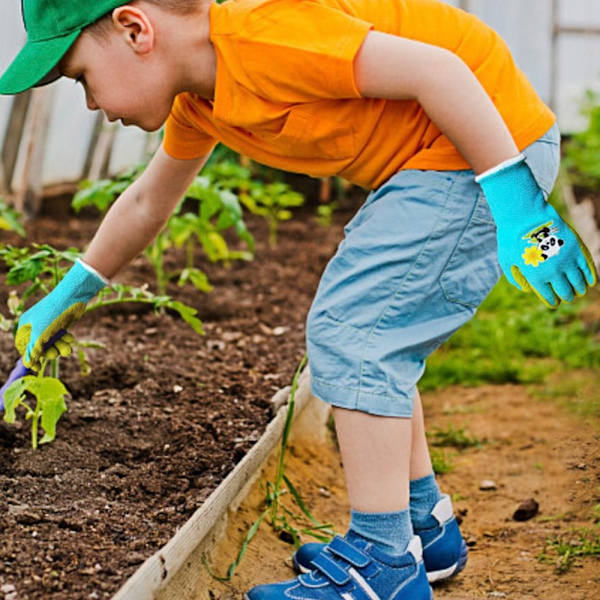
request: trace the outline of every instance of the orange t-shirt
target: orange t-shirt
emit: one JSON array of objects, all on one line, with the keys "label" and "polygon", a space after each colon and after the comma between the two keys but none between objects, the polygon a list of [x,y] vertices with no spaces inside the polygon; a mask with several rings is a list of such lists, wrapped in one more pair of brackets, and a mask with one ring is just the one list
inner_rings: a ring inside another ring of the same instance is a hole
[{"label": "orange t-shirt", "polygon": [[437,0],[233,0],[210,6],[210,36],[217,58],[214,102],[190,93],[178,94],[165,127],[164,149],[173,158],[190,159],[208,154],[217,141],[262,163],[282,169],[318,176],[337,175],[366,188],[376,188],[400,169],[458,170],[470,168],[450,141],[437,128],[416,101],[362,98],[355,85],[353,61],[369,30],[374,29],[445,48],[457,54],[472,70],[496,105],[520,150],[532,143],[550,128],[556,119],[515,64],[506,43],[495,32],[476,17]]}]

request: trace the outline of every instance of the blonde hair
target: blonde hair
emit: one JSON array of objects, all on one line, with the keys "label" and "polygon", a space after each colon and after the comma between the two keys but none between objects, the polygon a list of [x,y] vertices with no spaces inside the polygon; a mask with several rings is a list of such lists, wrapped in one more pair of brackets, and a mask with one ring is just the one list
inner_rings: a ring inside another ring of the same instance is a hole
[{"label": "blonde hair", "polygon": [[[187,15],[194,13],[200,3],[208,0],[143,0],[146,2],[162,8],[164,10],[178,14]],[[84,29],[96,37],[101,39],[106,37],[112,29],[112,11],[110,11]],[[129,4],[125,0],[122,5]]]}]

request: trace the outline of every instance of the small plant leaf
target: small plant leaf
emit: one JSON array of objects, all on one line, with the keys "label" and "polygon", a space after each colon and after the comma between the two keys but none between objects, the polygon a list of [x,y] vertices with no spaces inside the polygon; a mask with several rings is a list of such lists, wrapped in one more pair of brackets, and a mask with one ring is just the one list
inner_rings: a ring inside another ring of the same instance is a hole
[{"label": "small plant leaf", "polygon": [[67,390],[60,380],[52,377],[45,377],[27,376],[22,379],[27,380],[26,389],[35,396],[41,408],[41,424],[44,430],[44,435],[39,443],[46,443],[54,440],[56,432],[56,425],[61,416],[66,410],[65,396],[68,394]]},{"label": "small plant leaf", "polygon": [[4,393],[4,406],[5,408],[4,421],[10,424],[14,424],[16,421],[16,409],[22,402],[27,385],[25,378],[19,378],[9,386],[9,387]]}]

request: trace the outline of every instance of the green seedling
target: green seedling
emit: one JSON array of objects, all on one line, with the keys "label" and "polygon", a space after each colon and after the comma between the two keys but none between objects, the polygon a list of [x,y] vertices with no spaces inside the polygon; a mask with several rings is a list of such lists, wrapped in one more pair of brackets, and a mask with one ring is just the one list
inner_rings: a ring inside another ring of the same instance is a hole
[{"label": "green seedling", "polygon": [[[6,278],[7,285],[25,287],[20,297],[15,289],[9,293],[8,307],[11,318],[1,317],[0,324],[3,330],[15,332],[20,315],[24,312],[26,299],[39,291],[47,294],[54,288],[80,254],[76,248],[60,251],[48,245],[34,245],[34,248],[17,248],[9,246],[0,249],[0,256],[9,268]],[[32,445],[36,449],[38,441],[38,429],[40,422],[45,432],[40,444],[54,440],[56,424],[66,408],[64,397],[66,391],[59,377],[59,358],[48,361],[51,377],[45,377],[46,362],[37,377],[27,376],[14,382],[5,395],[6,409],[4,420],[9,423],[15,423],[17,407],[22,407],[26,409],[25,417],[32,420]],[[164,295],[155,295],[145,287],[135,287],[122,284],[114,284],[103,289],[86,308],[86,314],[99,308],[126,303],[139,303],[149,305],[159,314],[167,310],[177,313],[197,334],[203,334],[201,319],[197,318],[195,309]],[[91,341],[77,340],[72,344],[79,362],[82,375],[88,375],[92,370],[85,351],[90,348],[103,348],[101,344]],[[31,408],[27,401],[27,394],[36,397],[36,408]],[[10,400],[6,398],[11,390]]]},{"label": "green seedling", "polygon": [[316,210],[317,222],[321,225],[326,227],[331,226],[333,218],[334,213],[339,207],[339,201],[332,201],[325,204],[319,205]]},{"label": "green seedling", "polygon": [[25,231],[22,222],[22,215],[7,204],[0,198],[0,230],[11,231],[15,232],[22,237],[25,237]]},{"label": "green seedling", "polygon": [[[29,375],[16,380],[6,391],[4,396],[5,408],[4,421],[10,424],[16,423],[16,409],[25,408],[25,419],[31,419],[31,440],[32,448],[36,449],[39,444],[49,443],[55,439],[57,422],[67,409],[65,399],[68,392],[62,382],[58,378],[42,376],[46,365],[43,364],[38,376]],[[38,440],[38,431],[40,423],[44,431],[43,437]],[[29,395],[35,399],[35,406],[32,408],[27,399]]]},{"label": "green seedling", "polygon": [[[265,507],[257,519],[249,529],[236,559],[229,567],[225,576],[218,576],[211,569],[204,556],[203,563],[212,577],[220,581],[229,581],[243,558],[249,544],[263,521],[269,522],[273,530],[279,536],[283,533],[289,537],[297,548],[300,544],[301,535],[307,535],[322,542],[329,542],[335,534],[331,524],[321,524],[312,514],[296,488],[285,473],[285,459],[295,406],[295,396],[297,389],[299,376],[307,361],[306,354],[297,369],[293,379],[278,459],[274,482],[267,481],[262,487],[265,492]],[[285,494],[289,494],[301,512],[297,514],[282,504],[281,499]],[[301,523],[298,527],[293,523]]]},{"label": "green seedling", "polygon": [[292,190],[289,185],[281,182],[275,182],[266,185],[254,183],[248,192],[240,193],[240,201],[251,212],[266,219],[269,229],[269,241],[272,246],[276,246],[278,228],[280,223],[292,218],[291,208],[302,206],[304,202],[304,196]]},{"label": "green seedling", "polygon": [[93,206],[99,210],[101,214],[105,214],[117,197],[127,189],[139,176],[145,168],[145,165],[137,165],[130,168],[118,175],[113,179],[104,179],[95,181],[87,180],[83,180],[79,185],[79,189],[74,196],[71,204],[76,213],[86,207]]},{"label": "green seedling", "polygon": [[[182,213],[184,202],[180,202],[164,229],[145,250],[145,255],[155,271],[156,287],[159,295],[165,295],[169,281],[177,278],[179,287],[190,284],[200,291],[209,292],[212,288],[205,273],[193,265],[196,243],[199,243],[210,262],[223,262],[227,264],[233,260],[252,260],[254,251],[254,240],[244,223],[242,211],[237,196],[223,186],[240,187],[245,180],[246,172],[239,166],[237,172],[232,165],[214,165],[208,170],[208,174],[196,177],[185,194],[185,199],[198,201],[197,213],[190,212]],[[112,180],[103,180],[95,182],[84,182],[83,187],[74,197],[72,205],[76,212],[87,206],[94,206],[104,214],[120,194],[138,177],[144,167],[136,167]],[[164,267],[166,251],[173,246],[177,248],[186,247],[186,267],[180,271],[169,272]],[[248,246],[246,251],[234,251],[229,248],[224,236],[225,231],[234,229],[237,236]]]}]

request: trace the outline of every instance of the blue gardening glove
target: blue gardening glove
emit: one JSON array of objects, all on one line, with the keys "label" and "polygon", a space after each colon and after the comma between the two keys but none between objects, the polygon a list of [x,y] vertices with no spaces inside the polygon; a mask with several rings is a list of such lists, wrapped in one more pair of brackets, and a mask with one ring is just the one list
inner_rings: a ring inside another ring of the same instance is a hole
[{"label": "blue gardening glove", "polygon": [[24,365],[33,370],[39,370],[42,358],[54,358],[59,355],[65,356],[70,354],[73,337],[67,334],[56,340],[50,348],[44,348],[45,344],[61,330],[66,330],[69,325],[84,313],[87,302],[108,284],[107,280],[91,267],[80,260],[77,261],[55,288],[45,297],[24,313],[19,320],[15,341],[15,345],[22,356]]},{"label": "blue gardening glove", "polygon": [[509,282],[522,291],[533,291],[546,306],[556,308],[561,300],[569,302],[576,296],[583,296],[597,281],[597,273],[590,253],[576,232],[565,222],[545,199],[522,154],[475,178],[483,190],[497,228],[498,255],[499,263]]}]

